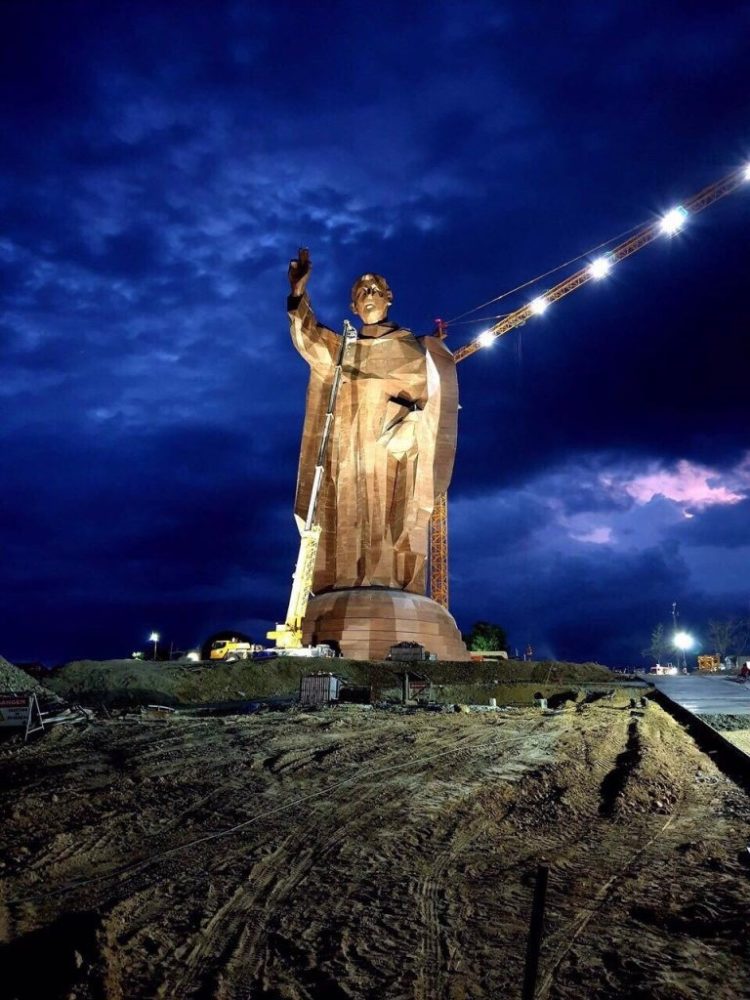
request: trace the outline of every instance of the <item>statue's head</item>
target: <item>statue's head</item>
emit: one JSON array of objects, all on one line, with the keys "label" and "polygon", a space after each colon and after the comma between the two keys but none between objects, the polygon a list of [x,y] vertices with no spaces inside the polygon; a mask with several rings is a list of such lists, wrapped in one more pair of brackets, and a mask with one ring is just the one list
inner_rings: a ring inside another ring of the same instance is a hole
[{"label": "statue's head", "polygon": [[355,282],[351,291],[351,309],[366,324],[377,324],[387,317],[388,310],[393,298],[393,294],[384,276],[372,273],[362,274]]}]

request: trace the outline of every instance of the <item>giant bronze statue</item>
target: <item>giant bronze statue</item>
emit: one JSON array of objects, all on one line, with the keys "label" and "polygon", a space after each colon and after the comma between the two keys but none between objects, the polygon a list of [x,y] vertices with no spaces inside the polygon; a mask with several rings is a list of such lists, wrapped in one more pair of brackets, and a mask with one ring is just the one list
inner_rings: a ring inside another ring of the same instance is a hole
[{"label": "giant bronze statue", "polygon": [[313,578],[313,593],[303,625],[306,642],[338,641],[344,654],[357,658],[383,657],[396,641],[418,641],[443,658],[467,658],[455,623],[447,611],[425,597],[429,526],[436,495],[448,489],[456,447],[457,385],[454,357],[437,336],[418,337],[387,318],[393,295],[384,277],[369,273],[355,280],[350,307],[363,323],[357,338],[342,351],[341,336],[315,319],[307,289],[311,271],[310,255],[304,248],[290,264],[288,310],[293,344],[311,367],[294,512],[300,529],[307,514],[337,359],[342,372],[324,464],[316,515],[321,531]]}]

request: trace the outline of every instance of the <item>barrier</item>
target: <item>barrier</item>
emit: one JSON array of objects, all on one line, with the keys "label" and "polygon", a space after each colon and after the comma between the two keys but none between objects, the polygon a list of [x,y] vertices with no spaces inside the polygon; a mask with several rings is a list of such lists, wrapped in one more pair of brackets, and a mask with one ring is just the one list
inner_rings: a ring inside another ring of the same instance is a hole
[{"label": "barrier", "polygon": [[32,693],[19,695],[12,693],[0,693],[0,728],[24,728],[24,743],[32,733],[44,730],[44,725],[36,694]]}]

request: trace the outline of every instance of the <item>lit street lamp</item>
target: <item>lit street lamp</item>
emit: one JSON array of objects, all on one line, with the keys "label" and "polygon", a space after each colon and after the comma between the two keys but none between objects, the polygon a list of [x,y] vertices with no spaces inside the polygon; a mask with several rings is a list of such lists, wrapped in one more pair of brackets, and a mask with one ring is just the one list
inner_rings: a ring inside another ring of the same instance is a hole
[{"label": "lit street lamp", "polygon": [[674,647],[682,653],[682,667],[686,669],[686,651],[690,649],[694,644],[694,639],[689,633],[682,631],[675,633],[673,639]]},{"label": "lit street lamp", "polygon": [[157,658],[157,646],[160,636],[158,632],[152,632],[149,637],[149,641],[153,642],[154,644],[153,660],[155,661]]}]

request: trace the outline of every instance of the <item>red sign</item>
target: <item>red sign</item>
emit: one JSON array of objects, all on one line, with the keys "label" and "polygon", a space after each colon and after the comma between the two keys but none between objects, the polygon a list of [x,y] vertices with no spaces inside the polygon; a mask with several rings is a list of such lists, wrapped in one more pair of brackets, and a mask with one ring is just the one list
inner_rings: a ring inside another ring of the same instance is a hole
[{"label": "red sign", "polygon": [[30,700],[30,696],[0,695],[0,727],[17,727],[26,726],[29,720]]},{"label": "red sign", "polygon": [[26,696],[0,695],[0,708],[11,708],[28,707],[28,699]]}]

